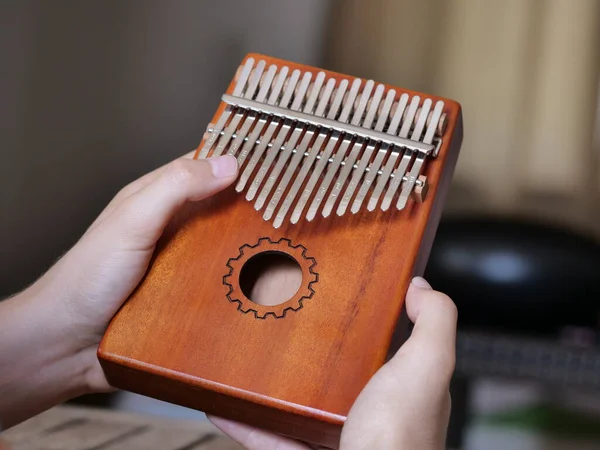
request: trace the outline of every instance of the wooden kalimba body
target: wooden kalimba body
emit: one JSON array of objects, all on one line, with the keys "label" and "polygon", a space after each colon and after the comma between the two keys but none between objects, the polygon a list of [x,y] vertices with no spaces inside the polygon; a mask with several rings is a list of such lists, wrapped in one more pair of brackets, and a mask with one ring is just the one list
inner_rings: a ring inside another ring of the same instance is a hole
[{"label": "wooden kalimba body", "polygon": [[[165,230],[144,280],[113,319],[101,343],[98,356],[110,383],[116,387],[256,426],[309,442],[336,448],[345,418],[360,391],[396,347],[394,339],[410,279],[424,270],[462,141],[461,107],[455,102],[252,53],[246,57],[231,83],[195,155],[200,159],[228,153],[237,156],[241,173],[232,187],[207,200],[186,206]],[[284,255],[300,267],[301,282],[293,297],[279,305],[253,303],[243,280],[269,255]]]}]

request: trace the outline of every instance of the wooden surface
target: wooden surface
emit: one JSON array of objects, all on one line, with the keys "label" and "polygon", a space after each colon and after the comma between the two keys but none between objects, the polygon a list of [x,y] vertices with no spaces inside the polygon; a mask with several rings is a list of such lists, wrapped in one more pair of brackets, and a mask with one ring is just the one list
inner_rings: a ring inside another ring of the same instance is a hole
[{"label": "wooden surface", "polygon": [[221,433],[218,429],[208,422],[199,422],[175,420],[88,408],[67,406],[60,406],[47,411],[0,434],[0,450],[240,450],[244,448]]},{"label": "wooden surface", "polygon": [[[99,349],[99,357],[109,380],[116,387],[248,423],[323,445],[336,447],[340,429],[354,400],[377,369],[384,363],[403,307],[404,297],[412,276],[423,274],[462,138],[461,106],[446,99],[447,128],[438,158],[428,163],[429,194],[423,205],[410,201],[404,210],[374,211],[319,218],[275,229],[233,187],[201,204],[186,207],[164,234],[145,280],[112,321]],[[268,251],[274,246],[300,260],[303,283],[295,297],[281,306],[274,307],[254,304],[242,294],[236,276],[252,251]],[[315,69],[266,57],[267,62],[307,71]],[[398,95],[416,93],[397,88]],[[350,77],[327,72],[339,80]],[[225,105],[221,104],[214,123]],[[439,97],[426,95],[435,102]]]}]

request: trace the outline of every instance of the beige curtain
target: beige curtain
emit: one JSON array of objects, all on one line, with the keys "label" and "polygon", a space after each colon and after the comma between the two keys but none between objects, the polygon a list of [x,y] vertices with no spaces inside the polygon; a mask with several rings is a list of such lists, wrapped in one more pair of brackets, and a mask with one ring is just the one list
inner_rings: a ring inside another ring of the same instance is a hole
[{"label": "beige curtain", "polygon": [[600,174],[598,138],[594,141],[594,129],[598,136],[598,88],[600,60],[600,0],[339,0],[334,16],[328,65],[333,69],[455,99],[463,105],[465,138],[447,210],[487,211],[543,217],[600,234]]}]

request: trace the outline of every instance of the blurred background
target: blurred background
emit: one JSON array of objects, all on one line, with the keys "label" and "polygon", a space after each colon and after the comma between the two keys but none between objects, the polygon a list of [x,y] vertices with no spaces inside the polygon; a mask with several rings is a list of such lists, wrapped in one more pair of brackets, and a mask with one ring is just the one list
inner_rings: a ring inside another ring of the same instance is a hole
[{"label": "blurred background", "polygon": [[[600,445],[600,150],[600,2],[596,0],[341,0],[105,1],[0,1],[0,139],[1,245],[0,298],[26,287],[74,243],[114,194],[128,182],[196,147],[239,62],[247,52],[258,52],[455,99],[463,105],[465,137],[448,202],[426,274],[434,287],[450,294],[459,307],[460,321],[449,446],[458,449],[588,449]],[[126,393],[84,401],[155,414],[202,417],[197,413]]]}]

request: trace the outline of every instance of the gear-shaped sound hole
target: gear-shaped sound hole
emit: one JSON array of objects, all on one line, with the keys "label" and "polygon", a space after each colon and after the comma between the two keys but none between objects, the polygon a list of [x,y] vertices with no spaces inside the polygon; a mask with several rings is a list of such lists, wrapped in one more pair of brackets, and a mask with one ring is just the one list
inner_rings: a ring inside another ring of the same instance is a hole
[{"label": "gear-shaped sound hole", "polygon": [[315,292],[314,288],[319,279],[316,270],[316,259],[307,255],[307,249],[300,245],[293,245],[289,239],[281,239],[275,242],[268,238],[261,238],[256,245],[245,245],[240,248],[238,256],[229,260],[227,264],[228,272],[223,278],[223,284],[227,290],[226,295],[229,301],[238,305],[237,309],[243,313],[252,313],[256,318],[263,319],[270,315],[276,318],[284,318],[288,313],[300,310],[306,300],[313,298]]},{"label": "gear-shaped sound hole", "polygon": [[300,288],[302,281],[302,269],[296,260],[286,253],[278,251],[267,251],[257,254],[246,261],[241,270],[239,280],[241,291],[250,300],[260,305],[271,306],[283,303],[293,298]]}]

